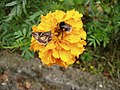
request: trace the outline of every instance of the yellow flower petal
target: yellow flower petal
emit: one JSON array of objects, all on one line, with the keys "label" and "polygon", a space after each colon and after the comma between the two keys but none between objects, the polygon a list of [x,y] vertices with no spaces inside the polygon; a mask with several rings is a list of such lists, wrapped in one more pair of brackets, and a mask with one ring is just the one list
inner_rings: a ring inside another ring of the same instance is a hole
[{"label": "yellow flower petal", "polygon": [[59,58],[59,52],[56,48],[52,50],[53,54],[52,54],[55,58]]},{"label": "yellow flower petal", "polygon": [[37,26],[34,25],[32,28],[33,30],[33,32],[37,32],[38,31]]},{"label": "yellow flower petal", "polygon": [[73,27],[77,28],[75,29],[77,30],[81,30],[79,29],[83,27],[83,25],[82,21],[80,21],[75,23],[74,23]]},{"label": "yellow flower petal", "polygon": [[45,63],[45,64],[49,64],[54,63],[56,62],[53,56],[52,55],[52,51],[50,50],[44,53],[40,52],[39,53],[39,57],[43,59],[41,61]]},{"label": "yellow flower petal", "polygon": [[77,44],[70,44],[69,46],[71,49],[71,54],[76,55],[74,56],[78,56],[80,53],[80,48],[77,47]]},{"label": "yellow flower petal", "polygon": [[65,63],[67,63],[67,65],[70,65],[74,63],[75,62],[75,58],[72,59]]},{"label": "yellow flower petal", "polygon": [[77,45],[79,47],[84,47],[82,46],[86,45],[86,41],[82,40],[78,42]]},{"label": "yellow flower petal", "polygon": [[50,42],[46,45],[46,48],[47,50],[56,48],[56,44],[52,41]]},{"label": "yellow flower petal", "polygon": [[63,21],[64,15],[65,17],[65,12],[56,10],[53,14],[56,19],[58,23],[62,21]]},{"label": "yellow flower petal", "polygon": [[63,50],[61,50],[59,51],[60,57],[62,60],[62,61],[66,62],[70,60],[71,59],[71,55],[69,51]]},{"label": "yellow flower petal", "polygon": [[64,42],[58,44],[62,47],[60,48],[62,48],[66,50],[69,50],[70,49],[68,44],[67,44]]},{"label": "yellow flower petal", "polygon": [[85,40],[86,40],[86,33],[82,28],[81,34],[80,32],[80,37]]},{"label": "yellow flower petal", "polygon": [[75,21],[79,20],[83,15],[82,14],[78,14],[80,13],[74,10],[69,10],[71,11],[67,11],[66,16],[64,19],[64,20],[68,20],[72,18],[76,20]]},{"label": "yellow flower petal", "polygon": [[68,66],[65,62],[60,59],[56,59],[56,64],[57,64],[63,67],[67,68]]},{"label": "yellow flower petal", "polygon": [[76,35],[77,36],[73,35],[70,35],[68,36],[64,39],[72,43],[76,43],[76,42],[80,41],[80,37]]}]

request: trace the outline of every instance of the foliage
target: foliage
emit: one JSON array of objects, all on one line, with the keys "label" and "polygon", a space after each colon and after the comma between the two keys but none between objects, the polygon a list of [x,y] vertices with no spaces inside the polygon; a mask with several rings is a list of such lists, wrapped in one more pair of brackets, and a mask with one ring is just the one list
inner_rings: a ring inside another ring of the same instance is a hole
[{"label": "foliage", "polygon": [[87,41],[88,43],[86,52],[81,56],[80,61],[85,63],[87,64],[83,64],[83,67],[85,67],[93,65],[95,69],[94,70],[88,69],[91,71],[93,71],[93,73],[98,72],[106,73],[106,72],[112,76],[119,77],[120,69],[119,65],[120,63],[120,49],[119,45],[120,41],[120,5],[119,7],[120,2],[117,0],[1,0],[0,3],[0,48],[3,49],[21,50],[22,52],[22,56],[28,59],[33,56],[33,52],[30,51],[29,48],[31,37],[31,28],[34,24],[36,25],[39,23],[40,19],[40,15],[42,14],[44,15],[50,11],[61,10],[65,10],[63,11],[74,9],[84,14],[83,20],[84,24],[84,27],[87,33]]}]

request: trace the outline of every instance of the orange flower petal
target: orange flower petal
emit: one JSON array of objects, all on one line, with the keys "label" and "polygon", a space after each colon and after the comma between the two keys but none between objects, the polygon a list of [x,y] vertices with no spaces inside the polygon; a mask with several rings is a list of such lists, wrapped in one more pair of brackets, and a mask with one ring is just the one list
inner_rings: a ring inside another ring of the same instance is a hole
[{"label": "orange flower petal", "polygon": [[69,61],[71,59],[71,55],[69,51],[64,50],[60,50],[59,52],[61,60],[65,62]]},{"label": "orange flower petal", "polygon": [[71,43],[75,43],[79,41],[80,41],[79,35],[70,35],[66,37],[65,36],[65,40],[69,41]]},{"label": "orange flower petal", "polygon": [[58,23],[62,21],[63,21],[64,15],[65,17],[65,12],[56,10],[53,14],[56,19]]},{"label": "orange flower petal", "polygon": [[62,48],[66,50],[69,50],[70,49],[68,44],[64,43],[59,43],[59,44],[61,47]]},{"label": "orange flower petal", "polygon": [[59,58],[59,52],[56,48],[52,50],[53,53],[52,54],[55,58]]},{"label": "orange flower petal", "polygon": [[46,45],[46,50],[52,49],[56,48],[56,44],[52,41],[50,42]]},{"label": "orange flower petal", "polygon": [[71,49],[71,54],[76,55],[74,56],[78,56],[80,53],[80,48],[77,47],[77,44],[70,44],[69,46]]},{"label": "orange flower petal", "polygon": [[67,63],[67,65],[70,65],[74,63],[75,62],[75,58],[73,56],[73,59],[72,59],[65,63]]},{"label": "orange flower petal", "polygon": [[67,68],[65,67],[69,67],[68,66],[65,62],[60,59],[56,59],[56,64],[60,65],[61,66]]}]

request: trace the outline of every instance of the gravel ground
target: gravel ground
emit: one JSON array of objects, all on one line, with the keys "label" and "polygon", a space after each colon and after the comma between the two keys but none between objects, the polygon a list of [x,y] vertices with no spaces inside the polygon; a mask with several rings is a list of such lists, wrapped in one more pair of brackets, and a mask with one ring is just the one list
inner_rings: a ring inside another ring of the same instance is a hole
[{"label": "gravel ground", "polygon": [[120,90],[120,79],[111,80],[107,78],[100,75],[91,75],[90,73],[86,72],[84,72],[76,68],[70,67],[69,67],[66,69],[56,66],[48,67],[44,65],[37,59],[32,59],[28,61],[23,59],[19,54],[4,50],[5,51],[0,51],[0,90]]}]

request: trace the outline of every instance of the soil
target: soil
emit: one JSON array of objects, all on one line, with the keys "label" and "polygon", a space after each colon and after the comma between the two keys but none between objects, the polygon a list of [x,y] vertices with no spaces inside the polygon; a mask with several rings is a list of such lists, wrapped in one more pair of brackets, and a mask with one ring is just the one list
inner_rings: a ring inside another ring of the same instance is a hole
[{"label": "soil", "polygon": [[98,74],[94,75],[89,74],[91,73],[81,71],[80,69],[71,67],[71,66],[65,69],[58,66],[56,66],[48,67],[42,64],[39,59],[35,58],[28,61],[23,59],[18,53],[12,53],[11,51],[7,51],[5,49],[4,51],[0,51],[0,90],[120,90],[120,79],[116,79],[114,80],[108,79],[108,78]]}]

